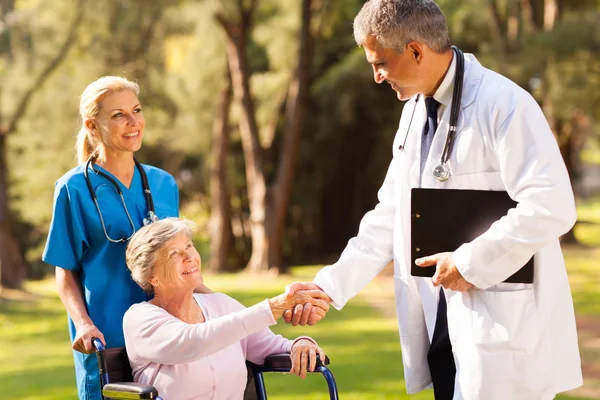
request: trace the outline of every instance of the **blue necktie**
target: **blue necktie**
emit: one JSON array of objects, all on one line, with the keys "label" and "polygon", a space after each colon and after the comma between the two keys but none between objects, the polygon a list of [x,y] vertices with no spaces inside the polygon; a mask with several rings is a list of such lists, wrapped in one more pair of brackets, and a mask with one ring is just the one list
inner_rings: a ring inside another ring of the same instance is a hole
[{"label": "blue necktie", "polygon": [[427,119],[422,133],[421,146],[420,176],[422,177],[424,169],[431,146],[438,124],[438,110],[440,103],[436,101],[433,97],[428,97],[424,99],[427,112]]}]

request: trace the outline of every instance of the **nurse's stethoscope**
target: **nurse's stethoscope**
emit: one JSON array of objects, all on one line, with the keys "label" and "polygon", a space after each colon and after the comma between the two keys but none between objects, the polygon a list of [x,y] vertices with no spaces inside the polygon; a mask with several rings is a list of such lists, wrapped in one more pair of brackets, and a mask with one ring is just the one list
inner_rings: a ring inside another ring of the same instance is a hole
[{"label": "nurse's stethoscope", "polygon": [[[97,157],[97,155],[92,155],[85,164],[84,175],[89,192],[97,210],[105,236],[110,242],[119,243],[128,241],[136,231],[135,225],[132,220],[124,199],[123,193],[118,183],[112,177],[100,170],[94,168],[93,164]],[[97,196],[87,173],[90,168],[97,174],[105,178],[113,185],[120,197],[124,209],[129,221],[132,231],[129,237],[125,237],[118,239],[113,239],[108,235],[101,211],[97,200]],[[143,224],[146,225],[158,221],[158,217],[155,213],[154,204],[148,181],[147,176],[141,164],[134,158],[135,165],[139,172],[141,177],[143,190],[148,210],[148,214],[143,220]]]},{"label": "nurse's stethoscope", "polygon": [[[450,124],[446,140],[440,160],[439,164],[435,166],[432,172],[433,176],[440,182],[444,182],[448,180],[450,176],[450,169],[447,164],[453,147],[457,131],[457,126],[460,107],[460,102],[462,95],[464,72],[464,56],[461,50],[454,46],[451,47],[456,55],[456,66],[450,118]],[[406,139],[410,130],[415,111],[417,107],[417,103],[421,95],[419,95],[415,101],[415,103],[404,142],[400,147],[400,150],[403,150]]]}]

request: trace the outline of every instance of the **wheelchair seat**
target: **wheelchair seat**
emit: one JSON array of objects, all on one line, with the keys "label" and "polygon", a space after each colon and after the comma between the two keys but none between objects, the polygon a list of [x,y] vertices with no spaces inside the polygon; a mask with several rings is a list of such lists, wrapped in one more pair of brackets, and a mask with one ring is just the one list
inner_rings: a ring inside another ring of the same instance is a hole
[{"label": "wheelchair seat", "polygon": [[[100,374],[102,396],[106,400],[137,399],[150,399],[161,400],[158,391],[152,386],[133,382],[132,371],[125,348],[105,348],[100,339],[94,338],[92,342],[95,348]],[[265,360],[263,365],[257,365],[247,361],[248,375],[247,386],[244,395],[244,400],[266,400],[267,396],[263,376],[263,372],[276,372],[285,373],[291,370],[291,361],[289,353],[281,353],[268,356]],[[332,372],[325,366],[330,363],[327,356],[325,362],[318,361],[315,371],[323,374],[328,384],[330,399],[338,400],[337,387]]]}]

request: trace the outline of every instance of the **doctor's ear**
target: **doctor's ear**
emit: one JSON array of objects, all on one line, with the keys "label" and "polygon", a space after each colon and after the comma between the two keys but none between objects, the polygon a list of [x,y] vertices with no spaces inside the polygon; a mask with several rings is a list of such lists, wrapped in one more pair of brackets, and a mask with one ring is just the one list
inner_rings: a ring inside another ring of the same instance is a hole
[{"label": "doctor's ear", "polygon": [[410,42],[407,46],[407,51],[409,51],[411,56],[416,62],[420,64],[422,61],[423,53],[421,49],[418,44],[414,42]]}]

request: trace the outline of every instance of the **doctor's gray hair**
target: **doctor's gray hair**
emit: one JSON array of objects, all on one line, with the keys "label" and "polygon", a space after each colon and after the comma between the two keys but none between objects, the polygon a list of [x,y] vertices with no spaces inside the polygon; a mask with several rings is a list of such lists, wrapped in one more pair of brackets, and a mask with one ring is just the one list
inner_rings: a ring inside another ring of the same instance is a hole
[{"label": "doctor's gray hair", "polygon": [[133,236],[130,240],[126,250],[126,263],[128,268],[131,272],[132,279],[145,291],[149,293],[153,293],[153,288],[149,281],[154,273],[154,269],[158,262],[163,261],[159,259],[160,250],[172,239],[182,233],[189,239],[192,239],[193,222],[186,219],[174,218],[166,218],[140,228]]},{"label": "doctor's gray hair", "polygon": [[98,146],[101,144],[99,139],[90,132],[86,125],[86,120],[96,117],[100,110],[102,100],[109,95],[118,92],[129,90],[138,96],[140,90],[138,84],[121,77],[115,76],[104,76],[89,84],[80,96],[80,109],[81,127],[77,137],[76,145],[77,159],[78,164],[84,164],[90,156],[98,151]]},{"label": "doctor's gray hair", "polygon": [[436,53],[442,53],[450,49],[450,43],[447,24],[444,15],[436,3],[432,0],[369,0],[364,5],[354,20],[353,26],[354,30],[354,37],[358,45],[362,46],[370,35],[374,35],[379,47],[395,49],[398,53],[402,53],[409,42],[416,41],[424,43]]}]

